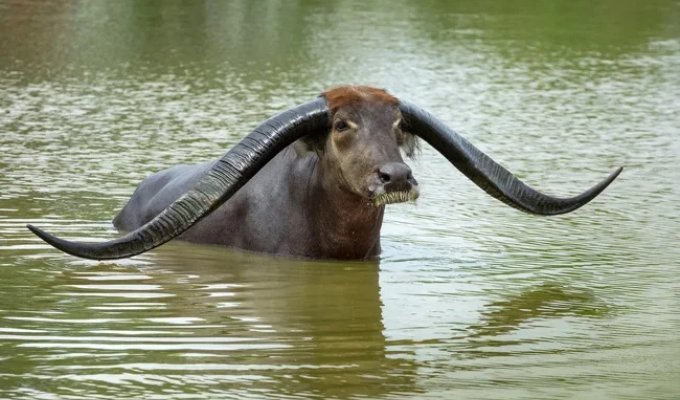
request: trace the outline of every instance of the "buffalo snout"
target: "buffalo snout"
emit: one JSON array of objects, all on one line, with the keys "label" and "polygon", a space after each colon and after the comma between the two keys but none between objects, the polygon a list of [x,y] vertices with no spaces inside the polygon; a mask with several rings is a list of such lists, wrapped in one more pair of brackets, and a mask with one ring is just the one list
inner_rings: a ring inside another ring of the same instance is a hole
[{"label": "buffalo snout", "polygon": [[378,168],[377,174],[380,181],[384,186],[385,192],[402,191],[409,191],[413,187],[417,185],[417,182],[413,176],[411,168],[403,162],[389,162]]}]

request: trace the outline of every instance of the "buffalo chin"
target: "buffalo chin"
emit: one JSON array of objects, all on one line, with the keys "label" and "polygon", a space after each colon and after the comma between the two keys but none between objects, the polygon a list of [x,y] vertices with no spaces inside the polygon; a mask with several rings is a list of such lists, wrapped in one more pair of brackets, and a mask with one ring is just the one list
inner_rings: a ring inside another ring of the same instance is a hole
[{"label": "buffalo chin", "polygon": [[412,202],[416,200],[419,195],[418,191],[413,190],[409,191],[401,191],[385,192],[378,195],[371,199],[373,205],[377,207],[388,204],[407,202],[408,201]]}]

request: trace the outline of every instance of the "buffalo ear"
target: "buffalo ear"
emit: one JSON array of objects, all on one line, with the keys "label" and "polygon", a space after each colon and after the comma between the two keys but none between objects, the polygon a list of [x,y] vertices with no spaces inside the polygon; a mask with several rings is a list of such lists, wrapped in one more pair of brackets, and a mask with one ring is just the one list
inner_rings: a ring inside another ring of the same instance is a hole
[{"label": "buffalo ear", "polygon": [[301,156],[305,156],[311,152],[318,154],[322,154],[324,150],[325,146],[325,140],[328,134],[322,133],[314,133],[303,137],[294,142],[293,146],[297,154]]},{"label": "buffalo ear", "polygon": [[403,151],[405,152],[406,156],[412,159],[415,159],[420,150],[420,142],[417,136],[409,132],[402,132],[399,142],[399,144]]}]

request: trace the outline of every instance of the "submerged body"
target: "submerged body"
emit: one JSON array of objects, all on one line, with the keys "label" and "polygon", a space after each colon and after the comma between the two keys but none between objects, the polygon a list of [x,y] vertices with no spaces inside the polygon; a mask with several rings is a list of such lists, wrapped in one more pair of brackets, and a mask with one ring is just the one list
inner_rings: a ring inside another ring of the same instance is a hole
[{"label": "submerged body", "polygon": [[[330,177],[315,153],[298,154],[293,147],[289,146],[272,160],[230,199],[177,238],[192,242],[230,246],[252,251],[316,258],[361,259],[376,257],[380,252],[380,229],[385,206],[377,206],[363,198],[340,188],[335,182],[329,182]],[[113,221],[115,227],[122,231],[133,231],[150,221],[186,192],[212,168],[214,162],[204,164],[176,166],[149,176],[140,184],[130,200]]]}]

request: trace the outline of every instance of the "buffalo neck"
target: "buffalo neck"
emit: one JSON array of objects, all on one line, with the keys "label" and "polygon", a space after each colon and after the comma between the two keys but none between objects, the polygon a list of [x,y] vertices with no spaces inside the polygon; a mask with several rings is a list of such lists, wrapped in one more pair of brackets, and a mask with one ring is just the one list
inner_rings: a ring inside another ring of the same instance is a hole
[{"label": "buffalo neck", "polygon": [[307,191],[306,201],[314,219],[315,235],[318,241],[318,252],[325,258],[350,259],[366,259],[375,258],[380,252],[380,234],[384,212],[384,206],[376,207],[364,197],[345,189],[346,183],[339,172],[318,159],[310,177],[312,190]]}]

